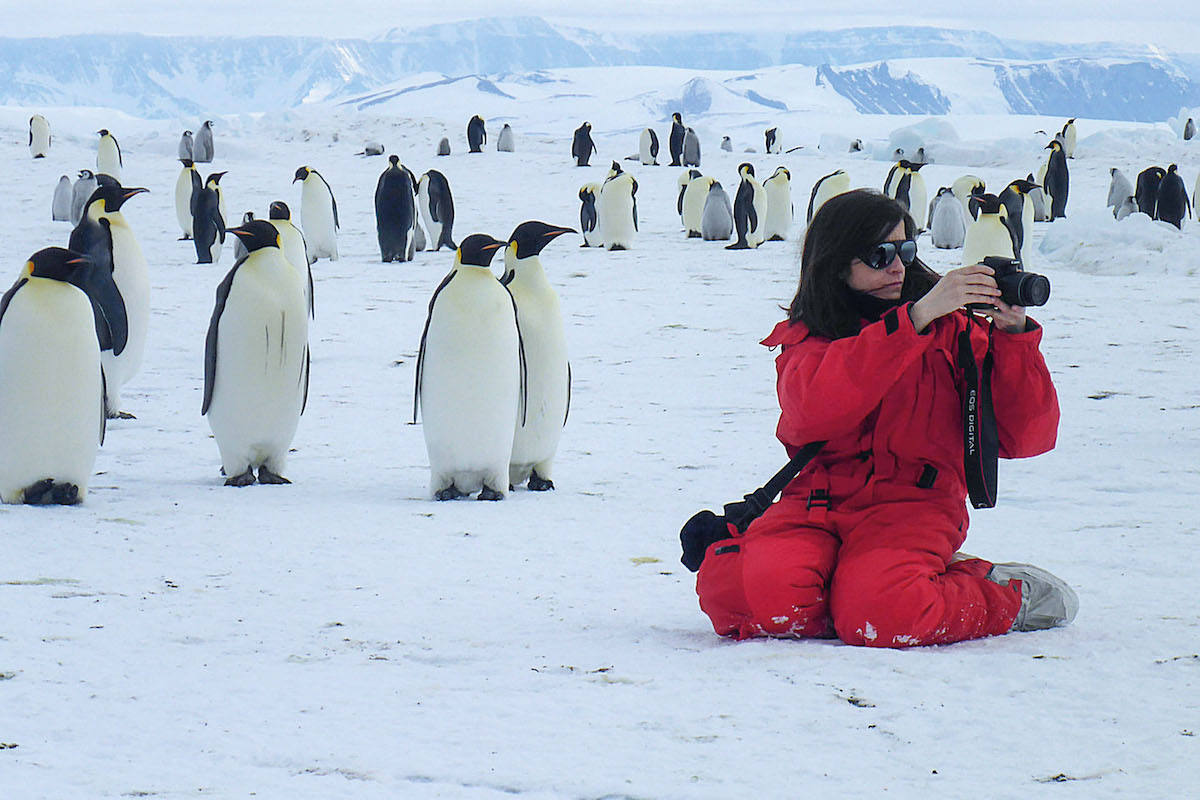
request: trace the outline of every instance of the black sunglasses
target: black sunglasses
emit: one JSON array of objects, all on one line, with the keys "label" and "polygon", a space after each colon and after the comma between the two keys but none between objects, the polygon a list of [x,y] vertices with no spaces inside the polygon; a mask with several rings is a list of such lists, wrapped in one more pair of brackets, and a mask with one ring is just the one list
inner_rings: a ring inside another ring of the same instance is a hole
[{"label": "black sunglasses", "polygon": [[881,243],[868,255],[861,258],[864,264],[875,270],[883,270],[889,266],[898,253],[902,264],[906,267],[910,266],[917,258],[917,240],[910,239],[898,242],[890,241]]}]

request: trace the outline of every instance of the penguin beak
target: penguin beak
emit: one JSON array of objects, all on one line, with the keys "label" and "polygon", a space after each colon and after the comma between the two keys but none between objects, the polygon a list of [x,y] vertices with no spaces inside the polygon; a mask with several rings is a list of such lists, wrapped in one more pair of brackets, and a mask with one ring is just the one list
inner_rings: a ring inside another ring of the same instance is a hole
[{"label": "penguin beak", "polygon": [[142,187],[129,187],[124,189],[122,197],[123,202],[140,193],[149,193],[150,189]]},{"label": "penguin beak", "polygon": [[491,243],[483,246],[482,246],[481,250],[490,251],[494,251],[500,248],[505,246],[505,242],[495,241]]},{"label": "penguin beak", "polygon": [[231,233],[237,236],[241,239],[245,239],[252,235],[251,232],[244,229],[240,227],[236,227],[227,229],[226,233]]},{"label": "penguin beak", "polygon": [[576,233],[578,232],[571,228],[557,228],[548,231],[542,235],[547,239],[552,239],[560,235],[571,233]]}]

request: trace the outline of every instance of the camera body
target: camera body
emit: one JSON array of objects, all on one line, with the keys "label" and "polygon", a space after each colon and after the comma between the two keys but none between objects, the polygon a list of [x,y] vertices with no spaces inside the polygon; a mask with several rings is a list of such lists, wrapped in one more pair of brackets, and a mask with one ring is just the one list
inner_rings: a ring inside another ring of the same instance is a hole
[{"label": "camera body", "polygon": [[[1007,304],[1024,307],[1041,306],[1047,302],[1050,295],[1050,282],[1045,276],[1024,271],[1020,260],[994,256],[989,256],[982,259],[983,264],[993,269],[996,283],[1001,292],[1000,299]],[[985,309],[991,307],[986,304],[973,303],[966,306],[971,309]]]}]

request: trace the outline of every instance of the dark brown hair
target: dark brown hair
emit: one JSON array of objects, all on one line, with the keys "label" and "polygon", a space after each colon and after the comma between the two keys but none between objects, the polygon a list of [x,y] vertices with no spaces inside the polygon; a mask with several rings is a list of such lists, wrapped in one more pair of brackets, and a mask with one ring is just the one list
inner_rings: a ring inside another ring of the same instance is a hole
[{"label": "dark brown hair", "polygon": [[[879,244],[883,242],[898,223],[903,222],[906,238],[915,239],[917,231],[914,220],[894,199],[873,190],[857,189],[831,198],[823,204],[808,225],[803,245],[799,288],[788,309],[790,322],[803,321],[815,335],[833,339],[856,335],[860,329],[860,316],[852,300],[853,291],[847,284],[851,261],[869,254]],[[900,303],[922,298],[940,277],[918,258],[906,268]]]}]

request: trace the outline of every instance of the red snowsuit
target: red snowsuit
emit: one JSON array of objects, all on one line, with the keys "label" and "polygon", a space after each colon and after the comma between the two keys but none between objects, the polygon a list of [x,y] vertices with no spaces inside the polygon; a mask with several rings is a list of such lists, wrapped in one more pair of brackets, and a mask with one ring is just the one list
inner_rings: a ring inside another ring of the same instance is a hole
[{"label": "red snowsuit", "polygon": [[[934,320],[922,335],[915,331],[905,303],[863,327],[857,335],[833,341],[811,334],[803,323],[780,322],[762,344],[783,349],[777,358],[777,389],[782,412],[776,434],[791,456],[807,442],[827,440],[827,444],[766,512],[739,537],[710,545],[699,573],[696,592],[717,633],[739,639],[760,636],[838,637],[848,644],[887,647],[940,644],[1004,633],[1010,630],[1020,606],[1020,582],[1002,586],[985,578],[992,564],[978,559],[950,562],[965,538],[968,522],[963,455],[961,372],[956,360],[958,334],[968,326],[977,361],[983,361],[989,330],[960,311]],[[992,390],[1002,458],[1028,457],[1047,451],[1055,445],[1059,411],[1053,383],[1038,347],[1042,329],[1031,321],[1026,332],[1013,335],[994,328]]]}]

